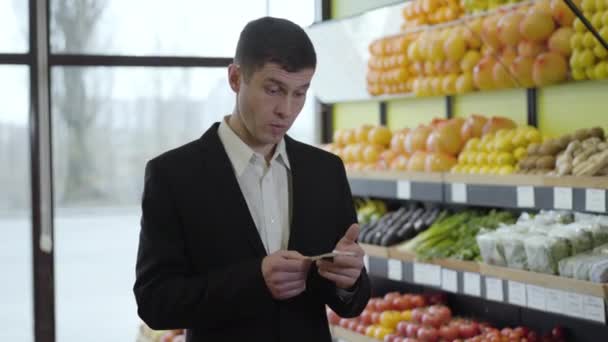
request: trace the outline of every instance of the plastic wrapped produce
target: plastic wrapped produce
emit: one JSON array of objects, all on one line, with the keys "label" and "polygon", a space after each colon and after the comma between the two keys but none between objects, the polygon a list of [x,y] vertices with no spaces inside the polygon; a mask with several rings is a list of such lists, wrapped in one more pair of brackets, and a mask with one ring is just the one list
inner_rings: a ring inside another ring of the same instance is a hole
[{"label": "plastic wrapped produce", "polygon": [[590,226],[593,224],[587,223],[572,223],[574,224],[562,225],[553,227],[548,233],[549,236],[565,239],[568,244],[568,256],[579,254],[590,250],[595,246]]},{"label": "plastic wrapped produce", "polygon": [[594,247],[600,246],[600,245],[608,243],[608,216],[598,215],[594,215],[582,213],[575,213],[575,224],[579,224],[584,226],[592,232],[594,241]]},{"label": "plastic wrapped produce", "polygon": [[542,225],[550,225],[559,223],[564,224],[573,222],[575,216],[570,212],[549,210],[549,211],[542,210],[538,215],[534,216],[534,220],[535,224]]},{"label": "plastic wrapped produce", "polygon": [[608,283],[608,256],[604,256],[605,258],[598,262],[594,263],[590,270],[589,275],[590,281],[600,283]]},{"label": "plastic wrapped produce", "polygon": [[566,239],[553,236],[533,235],[533,236],[524,236],[524,243],[525,253],[527,260],[528,269],[537,272],[551,274],[557,274],[559,261],[569,256],[569,245]]},{"label": "plastic wrapped produce", "polygon": [[513,268],[525,270],[529,269],[528,268],[528,259],[527,254],[525,248],[524,241],[532,236],[537,236],[524,233],[519,233],[512,230],[509,234],[505,234],[500,237],[499,242],[502,247],[504,251],[504,254],[508,267]]},{"label": "plastic wrapped produce", "polygon": [[500,230],[482,233],[476,236],[476,240],[480,250],[480,254],[484,262],[488,264],[500,266],[507,266],[506,260],[503,247],[500,241],[500,236],[509,233],[509,231],[498,229]]},{"label": "plastic wrapped produce", "polygon": [[575,278],[581,280],[590,280],[590,272],[593,266],[599,262],[606,260],[608,260],[608,256],[603,255],[599,254],[587,253],[583,253],[574,256],[563,259],[559,261],[559,275],[565,277]]}]

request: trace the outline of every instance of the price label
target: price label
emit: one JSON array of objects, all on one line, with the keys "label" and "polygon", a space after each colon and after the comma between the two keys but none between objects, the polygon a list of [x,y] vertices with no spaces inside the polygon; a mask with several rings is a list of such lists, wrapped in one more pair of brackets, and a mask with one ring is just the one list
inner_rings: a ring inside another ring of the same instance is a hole
[{"label": "price label", "polygon": [[583,296],[575,293],[565,292],[563,295],[562,303],[563,307],[569,309],[564,311],[565,314],[573,317],[580,318],[584,318],[583,300]]},{"label": "price label", "polygon": [[419,263],[414,263],[414,282],[420,284],[435,286],[441,286],[441,267],[436,265],[427,264]]},{"label": "price label", "polygon": [[492,300],[501,302],[504,300],[503,281],[500,279],[488,277],[485,278],[486,288],[486,298]]},{"label": "price label", "polygon": [[392,280],[398,281],[402,281],[403,280],[402,267],[402,263],[400,260],[392,259],[388,259],[388,278]]},{"label": "price label", "polygon": [[531,186],[518,186],[517,189],[517,207],[524,208],[530,208],[535,207],[535,203],[534,188]]},{"label": "price label", "polygon": [[442,278],[441,285],[442,289],[455,293],[459,292],[458,291],[458,279],[457,272],[449,269],[442,269]]},{"label": "price label", "polygon": [[408,181],[398,181],[397,186],[397,198],[400,199],[410,199],[411,197],[411,183]]},{"label": "price label", "polygon": [[546,311],[557,313],[562,313],[568,309],[563,309],[563,300],[562,302],[563,295],[563,291],[552,289],[547,288],[545,291],[545,295]]},{"label": "price label", "polygon": [[369,257],[368,255],[364,255],[364,264],[365,268],[369,274]]},{"label": "price label", "polygon": [[605,323],[606,319],[605,314],[605,303],[603,299],[598,297],[583,295],[583,302],[584,318],[598,322]]},{"label": "price label", "polygon": [[508,289],[509,297],[508,299],[509,303],[521,306],[527,306],[527,300],[525,284],[519,282],[513,281],[508,281]]},{"label": "price label", "polygon": [[544,311],[546,310],[545,289],[542,287],[527,284],[526,286],[528,307],[531,308]]},{"label": "price label", "polygon": [[573,196],[572,188],[562,187],[554,187],[554,208],[559,209],[572,210]]},{"label": "price label", "polygon": [[606,191],[599,189],[586,189],[586,201],[585,207],[587,211],[602,212],[602,213],[606,211]]},{"label": "price label", "polygon": [[452,202],[461,203],[466,203],[467,201],[467,189],[466,184],[462,183],[455,183],[451,184],[451,192]]},{"label": "price label", "polygon": [[480,275],[476,273],[466,272],[464,274],[464,293],[470,295],[479,297],[480,295],[481,297],[481,280]]}]

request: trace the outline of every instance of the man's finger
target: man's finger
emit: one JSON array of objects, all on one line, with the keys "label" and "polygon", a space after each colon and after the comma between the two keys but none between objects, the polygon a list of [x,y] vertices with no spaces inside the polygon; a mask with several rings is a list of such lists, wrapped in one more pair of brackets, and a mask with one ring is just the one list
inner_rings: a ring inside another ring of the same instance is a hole
[{"label": "man's finger", "polygon": [[301,288],[306,286],[306,282],[303,280],[297,280],[299,281],[288,282],[281,284],[275,286],[275,289],[282,293],[290,291]]},{"label": "man's finger", "polygon": [[319,269],[319,274],[323,277],[333,282],[337,285],[339,286],[342,284],[350,284],[349,286],[355,283],[356,282],[356,278],[341,275]]},{"label": "man's finger", "polygon": [[349,228],[344,235],[341,240],[344,242],[350,243],[354,243],[357,239],[358,238],[360,229],[358,224],[354,223]]},{"label": "man's finger", "polygon": [[284,292],[281,292],[277,298],[277,299],[282,300],[284,300],[292,298],[304,292],[306,289],[305,287],[301,287],[299,288]]},{"label": "man's finger", "polygon": [[330,267],[320,267],[319,269],[323,271],[328,272],[335,274],[353,278],[357,278],[361,272],[361,270],[357,268],[346,268],[334,267],[328,266]]},{"label": "man's finger", "polygon": [[282,251],[281,250],[280,255],[286,259],[294,260],[298,260],[303,261],[308,259],[300,253],[296,251],[290,250],[285,250],[287,251]]},{"label": "man's finger", "polygon": [[339,258],[337,257],[332,261],[321,260],[317,261],[317,267],[327,267],[348,268],[363,268],[363,260],[359,257],[341,257]]},{"label": "man's finger", "polygon": [[310,261],[304,260],[282,259],[273,265],[272,270],[276,272],[293,272],[297,273],[302,272],[307,272],[310,266]]},{"label": "man's finger", "polygon": [[272,274],[270,278],[271,283],[275,284],[279,284],[289,282],[299,281],[304,280],[307,278],[307,274],[300,272],[279,272]]}]

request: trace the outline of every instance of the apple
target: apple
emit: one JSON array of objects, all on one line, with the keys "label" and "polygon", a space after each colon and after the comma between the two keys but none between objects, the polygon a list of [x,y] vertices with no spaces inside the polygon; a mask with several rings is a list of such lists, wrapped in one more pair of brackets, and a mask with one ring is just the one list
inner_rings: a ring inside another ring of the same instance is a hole
[{"label": "apple", "polygon": [[392,161],[388,163],[389,167],[390,170],[399,171],[404,171],[408,170],[409,157],[404,154],[398,154]]},{"label": "apple", "polygon": [[419,339],[424,342],[434,342],[438,340],[439,336],[437,329],[433,327],[423,327],[418,330],[417,335],[418,339]]},{"label": "apple", "polygon": [[369,132],[373,127],[372,125],[363,125],[354,130],[355,138],[356,142],[361,143],[366,143],[368,142],[368,138]]},{"label": "apple", "polygon": [[448,60],[457,61],[461,60],[464,55],[466,51],[466,42],[464,37],[460,34],[459,34],[458,30],[454,30],[454,31],[445,41],[443,46],[444,50],[445,56]]},{"label": "apple", "polygon": [[466,72],[460,75],[457,77],[455,86],[456,90],[456,93],[461,94],[472,91],[474,88],[472,72]]},{"label": "apple", "polygon": [[368,141],[373,144],[388,146],[390,144],[392,136],[391,130],[384,126],[377,126],[370,129],[368,133]]},{"label": "apple", "polygon": [[569,27],[562,27],[555,31],[550,37],[548,42],[548,46],[550,51],[559,53],[566,57],[570,56],[572,52],[572,48],[570,42],[572,37],[574,33],[573,29]]},{"label": "apple", "polygon": [[501,42],[499,38],[498,31],[498,24],[500,16],[496,15],[492,15],[487,17],[483,19],[482,29],[481,34],[484,44],[492,47],[497,49],[501,46]]},{"label": "apple", "polygon": [[442,172],[449,171],[453,166],[457,164],[457,160],[453,156],[439,152],[431,153],[427,154],[425,164],[425,172]]},{"label": "apple", "polygon": [[451,155],[456,155],[462,148],[463,143],[461,139],[460,132],[463,122],[459,120],[450,120],[445,122],[441,122],[428,137],[426,146],[428,152],[436,152],[445,153]]},{"label": "apple", "polygon": [[528,12],[520,24],[520,32],[522,37],[530,41],[539,42],[546,40],[552,33],[555,29],[555,24],[551,15],[549,12],[533,7]]},{"label": "apple", "polygon": [[545,47],[543,44],[524,40],[520,41],[517,47],[518,54],[521,56],[530,57],[535,57],[539,54],[545,51]]},{"label": "apple", "polygon": [[541,86],[557,83],[566,79],[568,70],[568,64],[564,56],[558,53],[552,52],[540,54],[535,60],[533,68],[533,78],[536,85]]},{"label": "apple", "polygon": [[443,339],[447,341],[452,341],[458,338],[459,334],[458,328],[455,326],[449,326],[445,325],[439,328],[439,336]]}]

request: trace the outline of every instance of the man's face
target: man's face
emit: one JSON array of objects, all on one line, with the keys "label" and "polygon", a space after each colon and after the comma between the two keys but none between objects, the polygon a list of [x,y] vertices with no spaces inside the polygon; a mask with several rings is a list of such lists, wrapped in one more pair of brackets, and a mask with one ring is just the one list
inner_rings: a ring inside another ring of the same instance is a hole
[{"label": "man's face", "polygon": [[[240,117],[250,137],[256,145],[269,145],[277,144],[284,136],[295,120],[304,105],[307,91],[314,73],[314,68],[305,69],[295,72],[287,72],[276,63],[266,63],[263,68],[257,70],[245,81],[242,70],[233,65],[229,68],[231,86],[237,94],[237,104]],[[239,74],[237,87],[235,87],[233,73]]]}]

